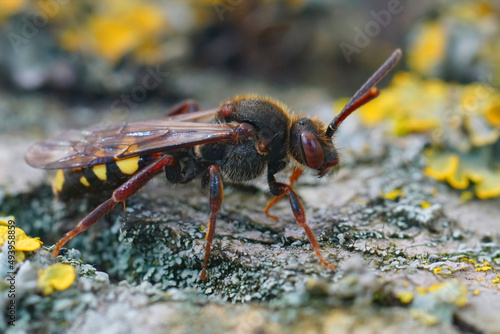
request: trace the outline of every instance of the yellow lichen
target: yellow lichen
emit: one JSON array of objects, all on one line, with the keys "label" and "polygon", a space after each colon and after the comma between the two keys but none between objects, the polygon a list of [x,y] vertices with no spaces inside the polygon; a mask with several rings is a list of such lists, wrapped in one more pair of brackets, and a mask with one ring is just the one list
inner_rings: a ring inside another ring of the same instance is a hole
[{"label": "yellow lichen", "polygon": [[480,263],[476,263],[475,266],[476,267],[475,270],[476,272],[483,271],[487,271],[494,270],[488,261],[484,261]]},{"label": "yellow lichen", "polygon": [[474,197],[474,194],[470,191],[463,191],[460,195],[460,199],[462,202],[466,202],[470,200]]},{"label": "yellow lichen", "polygon": [[500,168],[495,170],[486,170],[482,172],[482,181],[475,186],[477,196],[481,199],[485,199],[500,196]]},{"label": "yellow lichen", "polygon": [[470,186],[470,181],[475,182],[475,191],[478,198],[483,199],[500,196],[500,169],[495,169],[487,166],[487,161],[484,152],[464,154],[456,154],[430,149],[425,152],[427,166],[424,170],[424,174],[439,181],[446,181],[453,187],[457,189],[465,189]]},{"label": "yellow lichen", "polygon": [[460,307],[467,305],[467,290],[464,284],[456,280],[452,280],[441,283],[433,284],[428,287],[417,287],[416,289],[419,294],[423,295],[431,293],[436,294],[436,297],[447,303],[453,303]]},{"label": "yellow lichen", "polygon": [[424,170],[424,174],[439,181],[443,181],[449,178],[452,178],[456,171],[458,166],[458,155],[452,154],[446,152],[441,154],[434,150],[427,150],[425,155],[427,159],[427,166]]},{"label": "yellow lichen", "polygon": [[414,309],[410,309],[410,312],[411,316],[425,325],[430,326],[436,325],[439,321],[437,317],[434,315],[426,311],[422,310]]},{"label": "yellow lichen", "polygon": [[3,0],[1,1],[0,2],[0,25],[7,18],[11,16],[20,12],[24,7],[27,1],[23,0]]},{"label": "yellow lichen", "polygon": [[90,52],[98,55],[115,64],[125,55],[131,53],[140,60],[149,63],[158,62],[159,47],[161,43],[157,40],[166,29],[167,23],[157,5],[152,3],[145,3],[134,0],[115,2],[107,2],[100,4],[99,9],[90,15],[83,25],[62,32],[59,39],[63,48],[70,51],[79,51]]},{"label": "yellow lichen", "polygon": [[500,141],[500,94],[492,87],[484,83],[473,83],[466,85],[453,84],[436,79],[424,80],[413,72],[399,72],[394,77],[390,86],[383,90],[379,97],[361,108],[359,113],[362,123],[367,126],[373,126],[383,121],[390,125],[395,135],[404,136],[414,132],[427,133],[432,138],[432,146],[426,153],[426,165],[424,172],[427,176],[449,184],[456,189],[467,189],[474,183],[474,191],[478,198],[482,199],[500,196],[500,169],[494,164],[495,143]]},{"label": "yellow lichen", "polygon": [[75,275],[74,268],[70,265],[58,263],[50,266],[47,269],[39,271],[38,284],[39,287],[45,295],[51,294],[55,290],[64,290],[70,287],[73,283],[75,279]]},{"label": "yellow lichen", "polygon": [[[13,247],[11,248],[15,251],[15,255],[18,262],[24,260],[25,256],[24,252],[31,252],[38,249],[43,243],[38,238],[34,238],[28,237],[22,229],[13,226],[9,226],[9,221],[14,221],[14,216],[4,217],[0,218],[0,247],[4,245],[5,242],[7,242]],[[10,231],[14,231],[13,233]]]},{"label": "yellow lichen", "polygon": [[396,296],[402,303],[407,304],[411,303],[414,297],[414,293],[409,291],[405,291],[407,292],[402,292],[397,294]]},{"label": "yellow lichen", "polygon": [[[440,119],[434,109],[434,106],[439,106],[444,102],[443,98],[446,88],[445,84],[439,80],[430,80],[424,81],[414,74],[407,72],[399,72],[394,77],[390,86],[383,90],[379,97],[361,108],[359,114],[363,124],[369,126],[373,126],[386,119],[392,122],[393,130],[396,135],[403,136],[415,132],[426,132],[439,126]],[[340,109],[340,102],[336,108]]]},{"label": "yellow lichen", "polygon": [[393,201],[400,197],[405,197],[405,196],[404,192],[400,189],[396,189],[388,193],[382,194],[382,196],[384,199],[393,200]]},{"label": "yellow lichen", "polygon": [[432,204],[427,201],[422,201],[420,205],[422,209],[426,209],[432,206]]},{"label": "yellow lichen", "polygon": [[500,126],[500,96],[497,95],[489,101],[486,107],[486,111],[485,116],[489,123],[494,126]]},{"label": "yellow lichen", "polygon": [[436,67],[443,61],[446,51],[446,45],[447,33],[445,27],[438,22],[432,21],[422,24],[422,26],[416,38],[410,46],[408,56],[408,63],[409,67],[423,75],[431,75]]}]

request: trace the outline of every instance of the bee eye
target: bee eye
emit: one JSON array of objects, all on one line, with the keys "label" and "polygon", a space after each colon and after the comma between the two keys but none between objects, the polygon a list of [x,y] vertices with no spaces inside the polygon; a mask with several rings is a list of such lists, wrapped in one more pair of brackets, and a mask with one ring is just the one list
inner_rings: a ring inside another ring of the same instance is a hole
[{"label": "bee eye", "polygon": [[323,166],[324,160],[324,154],[323,149],[320,144],[318,140],[312,133],[308,132],[302,132],[301,135],[301,144],[306,160],[307,166],[313,169],[318,169]]}]

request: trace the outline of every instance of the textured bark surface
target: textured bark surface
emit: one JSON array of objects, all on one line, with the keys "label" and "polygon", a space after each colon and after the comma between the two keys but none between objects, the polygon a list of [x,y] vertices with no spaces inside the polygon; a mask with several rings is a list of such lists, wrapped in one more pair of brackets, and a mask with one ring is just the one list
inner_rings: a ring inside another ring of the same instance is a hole
[{"label": "textured bark surface", "polygon": [[[295,188],[305,205],[309,223],[315,232],[326,260],[338,266],[334,272],[318,263],[302,229],[296,224],[287,200],[283,200],[271,210],[281,218],[278,224],[267,218],[262,211],[269,197],[264,180],[258,180],[249,187],[226,186],[222,212],[219,216],[206,282],[199,281],[204,249],[204,227],[209,213],[208,196],[201,191],[199,179],[189,184],[172,186],[159,176],[128,201],[125,211],[119,206],[105,219],[70,243],[68,252],[56,260],[72,263],[77,269],[77,282],[67,290],[44,297],[36,291],[36,273],[54,259],[42,248],[22,263],[18,275],[18,321],[15,328],[31,332],[108,333],[138,332],[271,333],[418,332],[499,332],[500,290],[496,281],[500,262],[500,207],[497,199],[462,201],[458,192],[423,176],[420,153],[426,141],[425,137],[385,138],[381,129],[365,130],[352,118],[338,136],[337,143],[342,149],[344,163],[339,172],[319,180],[310,173],[301,178]],[[94,199],[84,199],[67,204],[54,202],[45,173],[24,166],[23,153],[29,144],[45,135],[66,128],[61,120],[64,108],[39,97],[30,97],[22,102],[2,92],[6,110],[25,107],[24,119],[12,119],[2,127],[2,156],[5,162],[0,169],[1,215],[16,215],[16,224],[33,237],[40,236],[47,248],[99,202]],[[37,124],[37,109],[30,104],[52,109],[50,115]],[[323,98],[320,90],[316,95],[318,110],[328,110],[331,102]],[[143,118],[158,114],[159,107],[144,105]],[[310,91],[290,100],[297,107],[309,99]],[[98,115],[92,112],[87,118],[88,124]],[[398,188],[400,196],[386,196]],[[43,135],[29,130],[42,127]]]}]

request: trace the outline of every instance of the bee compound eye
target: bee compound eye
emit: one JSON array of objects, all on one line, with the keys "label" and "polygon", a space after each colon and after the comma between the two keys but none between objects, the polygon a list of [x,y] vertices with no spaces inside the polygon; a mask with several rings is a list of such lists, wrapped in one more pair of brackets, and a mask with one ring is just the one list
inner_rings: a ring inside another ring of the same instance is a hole
[{"label": "bee compound eye", "polygon": [[322,167],[324,162],[324,154],[323,149],[320,144],[318,140],[312,133],[308,132],[302,132],[301,135],[301,144],[304,154],[306,161],[307,167],[314,169],[318,169]]}]

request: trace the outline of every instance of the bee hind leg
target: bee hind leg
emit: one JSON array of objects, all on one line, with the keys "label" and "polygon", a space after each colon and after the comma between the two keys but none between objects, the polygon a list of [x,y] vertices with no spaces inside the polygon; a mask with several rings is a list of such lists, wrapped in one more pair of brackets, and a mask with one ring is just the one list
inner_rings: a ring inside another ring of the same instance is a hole
[{"label": "bee hind leg", "polygon": [[200,110],[198,103],[194,100],[187,100],[179,103],[173,106],[169,109],[167,111],[165,115],[166,116],[173,116],[188,113],[195,112]]},{"label": "bee hind leg", "polygon": [[160,170],[166,166],[172,166],[177,164],[177,158],[170,156],[163,156],[139,171],[114,191],[112,197],[101,204],[84,218],[76,227],[67,233],[56,243],[55,248],[51,253],[55,256],[59,255],[60,248],[80,233],[86,230],[93,225],[106,214],[118,203],[123,202],[129,197],[135,193],[156,175]]}]

